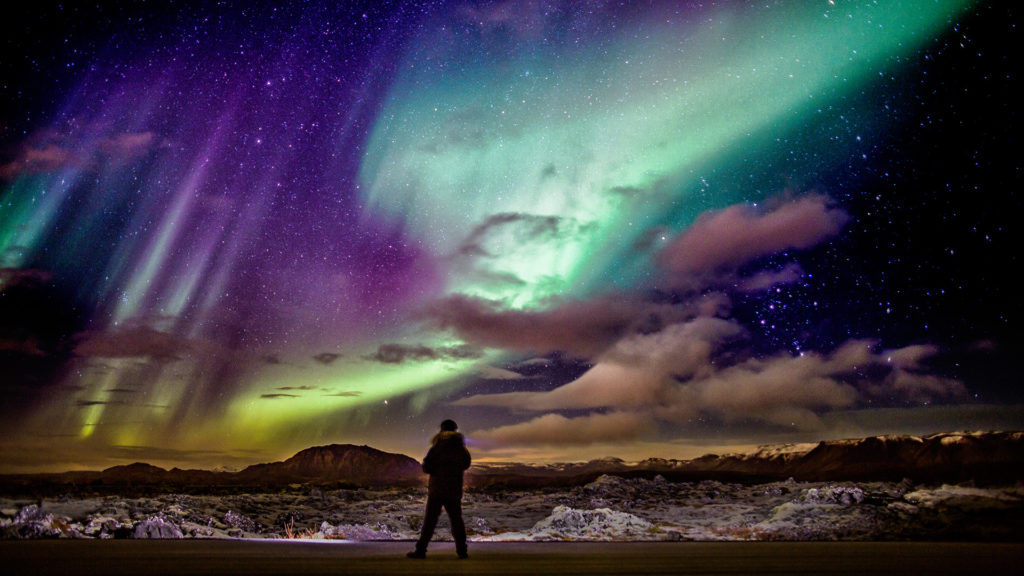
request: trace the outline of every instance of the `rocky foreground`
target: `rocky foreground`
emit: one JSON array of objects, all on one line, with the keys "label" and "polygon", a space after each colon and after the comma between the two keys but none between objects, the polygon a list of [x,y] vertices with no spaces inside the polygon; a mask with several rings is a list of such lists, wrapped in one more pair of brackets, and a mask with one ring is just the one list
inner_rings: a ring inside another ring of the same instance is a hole
[{"label": "rocky foreground", "polygon": [[[464,512],[471,541],[831,540],[931,540],[1014,541],[1024,533],[1024,485],[980,488],[965,485],[917,486],[905,482],[821,483],[786,481],[752,485],[714,481],[672,482],[660,477],[650,479],[603,476],[590,483],[566,490],[470,491],[466,494]],[[426,494],[422,488],[387,490],[298,488],[277,493],[212,496],[172,494],[128,499],[114,496],[36,500],[0,499],[0,536],[7,538],[291,538],[367,540],[410,540],[416,538]],[[439,537],[447,537],[443,519]]]},{"label": "rocky foreground", "polygon": [[[658,459],[629,464],[617,459],[544,466],[516,464],[474,466],[468,474],[464,510],[470,537],[477,541],[839,540],[1021,540],[1024,528],[1024,434],[1017,432],[944,433],[924,437],[896,436],[766,447],[749,454],[704,457],[687,461]],[[283,462],[256,465],[234,473],[159,468],[141,463],[95,472],[0,477],[0,538],[266,538],[376,540],[408,540],[416,538],[426,498],[423,476],[415,459],[362,446],[333,445],[306,449]]]}]

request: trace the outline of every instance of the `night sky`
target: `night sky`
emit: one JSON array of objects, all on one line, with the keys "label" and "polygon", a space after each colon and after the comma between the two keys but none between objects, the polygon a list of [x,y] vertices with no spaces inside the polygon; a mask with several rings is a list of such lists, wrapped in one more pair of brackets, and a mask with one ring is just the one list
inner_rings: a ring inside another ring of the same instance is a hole
[{"label": "night sky", "polygon": [[1018,271],[1020,162],[1017,9],[1014,2],[673,2],[667,1],[313,2],[35,4],[3,11],[0,39],[0,473],[95,468],[140,461],[166,466],[213,468],[279,460],[313,444],[354,443],[421,457],[440,419],[455,418],[478,460],[571,461],[605,456],[685,458],[773,443],[904,433],[1024,428]]}]

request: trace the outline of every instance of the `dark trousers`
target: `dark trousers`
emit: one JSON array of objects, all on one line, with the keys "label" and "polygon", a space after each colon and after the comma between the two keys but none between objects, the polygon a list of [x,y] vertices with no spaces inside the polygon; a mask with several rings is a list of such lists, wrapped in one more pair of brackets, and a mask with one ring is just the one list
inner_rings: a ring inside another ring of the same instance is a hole
[{"label": "dark trousers", "polygon": [[416,551],[425,552],[432,537],[441,512],[442,506],[446,511],[450,520],[452,533],[458,553],[465,553],[467,550],[465,525],[462,517],[461,494],[455,495],[436,495],[430,494],[427,499],[425,516],[420,537],[416,545]]}]

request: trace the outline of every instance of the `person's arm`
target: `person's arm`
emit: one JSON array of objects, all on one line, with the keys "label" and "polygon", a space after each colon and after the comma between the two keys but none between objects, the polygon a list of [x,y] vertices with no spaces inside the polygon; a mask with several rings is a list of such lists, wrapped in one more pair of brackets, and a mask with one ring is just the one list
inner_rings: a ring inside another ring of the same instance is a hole
[{"label": "person's arm", "polygon": [[429,475],[434,473],[436,456],[436,452],[433,446],[424,458],[422,464],[422,468],[423,472]]}]

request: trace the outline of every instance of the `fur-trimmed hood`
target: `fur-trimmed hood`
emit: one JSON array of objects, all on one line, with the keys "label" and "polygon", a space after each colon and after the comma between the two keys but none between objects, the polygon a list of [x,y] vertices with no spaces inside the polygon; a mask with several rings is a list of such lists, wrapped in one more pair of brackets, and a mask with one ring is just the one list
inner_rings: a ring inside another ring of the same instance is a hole
[{"label": "fur-trimmed hood", "polygon": [[471,457],[465,446],[463,435],[456,431],[441,431],[432,438],[432,445],[424,459],[422,465],[423,471],[430,475],[430,493],[438,493],[438,491],[461,492],[463,472],[471,466]]},{"label": "fur-trimmed hood", "polygon": [[456,442],[459,444],[464,445],[464,436],[457,431],[441,431],[432,438],[431,445],[434,446],[441,442]]}]

